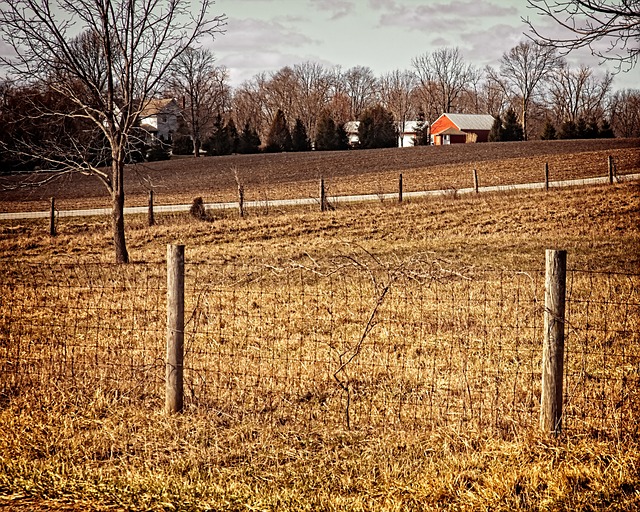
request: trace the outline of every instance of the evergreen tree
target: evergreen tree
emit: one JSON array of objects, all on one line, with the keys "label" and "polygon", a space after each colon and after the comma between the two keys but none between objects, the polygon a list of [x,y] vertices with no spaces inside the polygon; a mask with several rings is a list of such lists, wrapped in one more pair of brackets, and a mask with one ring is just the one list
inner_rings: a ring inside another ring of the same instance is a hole
[{"label": "evergreen tree", "polygon": [[316,130],[315,149],[319,151],[329,151],[338,149],[336,143],[337,139],[336,134],[336,126],[334,121],[330,114],[325,112],[318,122]]},{"label": "evergreen tree", "polygon": [[614,138],[615,136],[612,128],[608,120],[604,119],[603,118],[599,131],[599,138]]},{"label": "evergreen tree", "polygon": [[397,147],[398,134],[392,113],[379,104],[364,111],[361,117],[358,132],[360,147],[364,149],[384,148]]},{"label": "evergreen tree", "polygon": [[260,147],[261,141],[257,133],[250,125],[248,121],[247,121],[244,126],[239,138],[238,152],[244,154],[251,154],[258,153]]},{"label": "evergreen tree", "polygon": [[494,120],[492,127],[488,136],[488,142],[500,142],[502,139],[502,134],[503,130],[501,117],[498,114]]},{"label": "evergreen tree", "polygon": [[580,117],[577,122],[576,125],[576,138],[581,139],[589,138],[588,137],[588,129],[586,120],[582,117]]},{"label": "evergreen tree", "polygon": [[213,156],[226,155],[231,153],[231,146],[228,131],[222,120],[222,116],[218,114],[214,123],[212,134],[204,141],[202,148],[206,151],[208,156]]},{"label": "evergreen tree", "polygon": [[553,140],[557,139],[557,134],[556,129],[553,123],[547,118],[541,137],[542,140]]},{"label": "evergreen tree", "polygon": [[516,115],[515,111],[511,108],[509,108],[505,115],[504,123],[500,139],[502,141],[520,141],[524,140],[524,135],[522,126],[519,122]]},{"label": "evergreen tree", "polygon": [[416,133],[414,137],[414,146],[430,145],[430,141],[429,126],[426,122],[424,111],[421,109],[418,114],[417,118],[416,129]]},{"label": "evergreen tree", "polygon": [[350,149],[349,138],[347,132],[345,128],[345,124],[341,124],[336,127],[335,134],[335,138],[336,150],[345,150]]},{"label": "evergreen tree", "polygon": [[576,123],[570,120],[566,120],[568,121],[563,122],[560,128],[558,135],[559,139],[577,139],[577,132]]},{"label": "evergreen tree", "polygon": [[173,138],[173,148],[172,153],[175,155],[193,155],[194,149],[194,145],[192,140],[189,135],[182,134],[176,133]]},{"label": "evergreen tree", "polygon": [[267,140],[267,145],[265,150],[268,152],[286,152],[292,150],[292,137],[283,111],[279,109],[277,112],[272,124]]},{"label": "evergreen tree", "polygon": [[228,138],[229,144],[229,153],[237,153],[240,145],[240,137],[234,121],[230,119],[226,127],[226,133]]},{"label": "evergreen tree", "polygon": [[295,124],[292,136],[292,150],[298,152],[305,151],[309,151],[311,148],[311,142],[309,138],[305,127],[301,119],[297,118]]},{"label": "evergreen tree", "polygon": [[585,138],[590,139],[594,139],[599,138],[599,128],[597,120],[593,116],[586,126],[585,134]]}]

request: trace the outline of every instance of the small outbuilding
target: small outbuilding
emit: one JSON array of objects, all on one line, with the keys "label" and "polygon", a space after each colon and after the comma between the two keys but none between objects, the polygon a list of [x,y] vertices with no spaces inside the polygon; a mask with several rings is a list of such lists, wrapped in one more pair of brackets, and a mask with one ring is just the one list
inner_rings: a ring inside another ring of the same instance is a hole
[{"label": "small outbuilding", "polygon": [[431,143],[435,145],[445,145],[459,143],[487,142],[489,134],[495,120],[492,115],[476,114],[458,114],[444,113],[431,126]]}]

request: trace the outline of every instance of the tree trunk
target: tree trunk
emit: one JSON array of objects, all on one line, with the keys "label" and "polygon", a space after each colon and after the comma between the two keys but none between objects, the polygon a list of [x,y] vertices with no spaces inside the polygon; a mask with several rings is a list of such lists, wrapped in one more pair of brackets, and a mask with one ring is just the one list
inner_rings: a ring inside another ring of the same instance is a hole
[{"label": "tree trunk", "polygon": [[523,98],[522,109],[522,118],[523,136],[523,140],[526,141],[528,140],[527,129],[527,103]]},{"label": "tree trunk", "polygon": [[112,219],[115,255],[116,263],[129,263],[129,257],[126,246],[124,219],[124,198],[125,200],[123,179],[124,175],[124,161],[119,162],[114,160],[112,169],[113,175],[112,210]]}]

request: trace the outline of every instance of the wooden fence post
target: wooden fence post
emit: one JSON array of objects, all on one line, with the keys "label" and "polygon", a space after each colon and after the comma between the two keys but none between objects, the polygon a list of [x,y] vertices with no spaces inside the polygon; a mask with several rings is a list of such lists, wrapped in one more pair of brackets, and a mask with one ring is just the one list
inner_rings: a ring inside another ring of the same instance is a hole
[{"label": "wooden fence post", "polygon": [[566,251],[547,249],[546,255],[545,298],[544,327],[544,340],[542,360],[542,375],[541,398],[540,427],[543,432],[558,435],[562,428],[563,390],[564,344],[565,310],[566,278]]},{"label": "wooden fence post", "polygon": [[613,158],[609,154],[608,159],[608,171],[609,183],[613,185],[614,179],[614,169]]},{"label": "wooden fence post", "polygon": [[172,413],[182,412],[183,407],[183,371],[184,349],[184,245],[171,245],[167,245],[167,330],[166,334],[167,342],[166,367],[166,413]]},{"label": "wooden fence post", "polygon": [[401,203],[403,202],[403,175],[401,172],[399,175],[398,195],[398,202]]},{"label": "wooden fence post", "polygon": [[153,208],[154,198],[154,194],[153,190],[150,190],[148,196],[148,225],[152,227],[155,223],[154,213]]},{"label": "wooden fence post", "polygon": [[327,207],[326,195],[324,178],[320,178],[320,201],[321,211],[326,211]]},{"label": "wooden fence post", "polygon": [[238,200],[239,214],[240,218],[244,218],[244,187],[242,184],[238,184]]},{"label": "wooden fence post", "polygon": [[55,198],[51,196],[50,200],[50,204],[49,227],[49,232],[50,236],[54,237],[58,234],[56,233],[55,216]]},{"label": "wooden fence post", "polygon": [[548,162],[545,162],[545,190],[548,191],[549,189],[549,167]]},{"label": "wooden fence post", "polygon": [[479,191],[479,187],[478,174],[476,169],[473,170],[474,187],[475,193],[478,193]]}]

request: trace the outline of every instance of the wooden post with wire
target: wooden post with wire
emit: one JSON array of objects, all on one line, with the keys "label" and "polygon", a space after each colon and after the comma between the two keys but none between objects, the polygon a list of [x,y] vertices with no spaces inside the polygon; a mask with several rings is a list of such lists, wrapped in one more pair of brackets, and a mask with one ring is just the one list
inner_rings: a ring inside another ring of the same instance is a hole
[{"label": "wooden post with wire", "polygon": [[613,185],[614,179],[614,165],[613,158],[610,154],[608,157],[608,171],[609,183]]},{"label": "wooden post with wire", "polygon": [[167,245],[167,321],[166,336],[167,340],[166,363],[166,400],[165,405],[167,414],[176,413],[183,411],[183,373],[184,349],[184,245],[171,245]]},{"label": "wooden post with wire", "polygon": [[57,234],[56,230],[55,217],[55,198],[51,196],[50,200],[50,204],[49,227],[49,233],[51,237],[55,237]]},{"label": "wooden post with wire", "polygon": [[155,225],[155,221],[153,208],[154,198],[154,194],[153,190],[150,190],[148,196],[148,225],[151,226]]},{"label": "wooden post with wire", "polygon": [[549,166],[548,162],[545,162],[545,172],[544,170],[545,176],[545,190],[548,191],[549,189]]},{"label": "wooden post with wire", "polygon": [[323,212],[327,210],[327,201],[326,196],[325,183],[324,178],[320,178],[320,203],[321,211]]},{"label": "wooden post with wire", "polygon": [[475,193],[478,193],[479,191],[479,185],[478,174],[476,169],[474,169],[473,172],[474,187]]},{"label": "wooden post with wire", "polygon": [[398,202],[401,203],[403,202],[403,174],[401,173],[399,174],[398,193]]},{"label": "wooden post with wire", "polygon": [[540,428],[544,433],[558,435],[562,428],[563,396],[564,351],[565,306],[566,284],[566,265],[567,253],[563,250],[553,250],[547,249],[546,255],[545,298],[544,325],[544,340],[542,362],[541,406],[540,417]]},{"label": "wooden post with wire", "polygon": [[238,183],[238,202],[239,214],[240,218],[244,218],[244,187],[242,184]]}]

